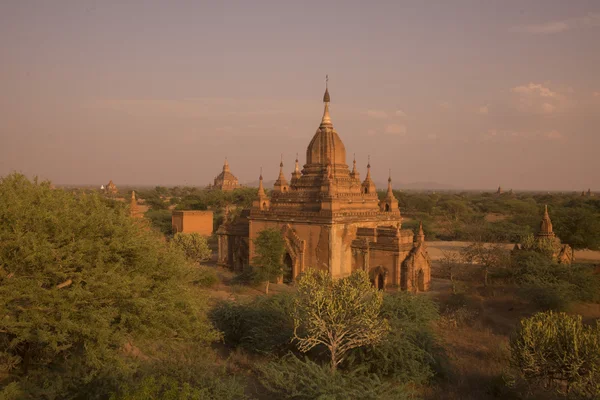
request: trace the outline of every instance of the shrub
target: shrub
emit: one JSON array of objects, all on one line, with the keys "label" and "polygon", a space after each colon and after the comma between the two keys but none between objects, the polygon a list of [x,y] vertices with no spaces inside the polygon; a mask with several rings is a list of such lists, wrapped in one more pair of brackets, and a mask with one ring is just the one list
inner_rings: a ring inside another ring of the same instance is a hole
[{"label": "shrub", "polygon": [[220,282],[216,272],[214,268],[203,266],[199,266],[190,270],[188,278],[190,283],[198,286],[207,288],[212,287]]},{"label": "shrub", "polygon": [[144,215],[150,222],[153,227],[157,229],[163,234],[168,236],[172,234],[172,213],[170,210],[156,209],[149,209]]},{"label": "shrub", "polygon": [[186,258],[192,262],[197,263],[211,259],[212,252],[208,245],[207,238],[197,233],[176,233],[170,242],[171,246],[182,251],[185,254]]},{"label": "shrub", "polygon": [[535,383],[542,383],[546,386],[567,393],[572,392],[577,395],[594,398],[600,395],[600,322],[597,321],[595,326],[584,326],[581,316],[571,316],[564,313],[555,313],[551,312],[537,313],[532,317],[522,320],[519,328],[510,341],[512,365],[517,368],[528,382]]},{"label": "shrub", "polygon": [[368,373],[361,369],[357,369],[349,372],[333,371],[327,366],[323,366],[307,359],[303,361],[292,354],[288,354],[279,360],[268,363],[258,368],[260,382],[275,398],[282,399],[309,400],[317,399],[328,400],[344,400],[348,399],[377,400],[393,399],[398,400],[411,398],[410,394],[405,387],[382,381],[377,375]]},{"label": "shrub", "polygon": [[352,366],[356,365],[367,368],[370,373],[374,373],[379,376],[392,377],[403,382],[424,383],[433,377],[435,373],[443,374],[445,370],[445,357],[437,339],[430,328],[430,323],[439,318],[439,313],[436,305],[430,298],[405,292],[398,292],[385,295],[381,315],[389,321],[390,331],[379,344],[358,349],[352,352],[348,365]]},{"label": "shrub", "polygon": [[122,384],[118,390],[111,396],[110,400],[144,400],[148,399],[191,400],[229,400],[246,399],[244,392],[244,383],[239,378],[228,376],[227,372],[224,367],[215,367],[213,359],[206,359],[206,353],[197,353],[191,348],[191,355],[187,353],[186,357],[178,357],[159,363],[146,363],[141,371],[126,384]]},{"label": "shrub", "polygon": [[586,266],[558,264],[548,257],[536,251],[521,251],[514,258],[515,267],[511,272],[511,277],[517,284],[521,286],[520,295],[527,299],[542,309],[563,310],[573,301],[600,301],[600,276],[593,274],[593,270]]},{"label": "shrub", "polygon": [[291,339],[293,338],[294,326],[292,315],[293,307],[293,297],[288,294],[278,294],[267,297],[259,297],[250,303],[242,304],[226,301],[220,302],[211,312],[211,317],[217,328],[223,332],[225,344],[236,347],[240,346],[247,350],[260,353],[280,353],[292,349]]}]

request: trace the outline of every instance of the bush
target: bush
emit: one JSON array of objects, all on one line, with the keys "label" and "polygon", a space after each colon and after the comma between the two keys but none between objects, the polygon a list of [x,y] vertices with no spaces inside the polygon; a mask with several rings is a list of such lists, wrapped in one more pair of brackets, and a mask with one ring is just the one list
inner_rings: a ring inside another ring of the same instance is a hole
[{"label": "bush", "polygon": [[416,295],[408,292],[400,291],[393,293],[389,293],[384,296],[381,312],[382,316],[390,321],[394,321],[404,326],[415,324],[422,327],[439,318],[439,312],[438,307],[435,302],[428,297],[420,295]]},{"label": "bush", "polygon": [[171,246],[183,252],[188,260],[192,262],[197,263],[211,259],[212,252],[208,245],[207,238],[197,233],[176,233],[170,242]]},{"label": "bush", "polygon": [[536,251],[521,251],[514,258],[515,267],[511,272],[511,279],[521,287],[519,294],[543,310],[562,310],[567,308],[572,301],[579,301],[598,302],[600,298],[600,276],[594,274],[592,269],[587,266],[558,264],[546,256]]},{"label": "bush", "polygon": [[246,399],[244,392],[244,383],[235,377],[229,376],[224,367],[214,367],[215,359],[206,359],[207,355],[202,352],[197,353],[191,348],[191,356],[179,357],[159,363],[146,363],[141,371],[128,383],[123,385],[111,396],[110,400],[141,400],[152,399],[187,400],[229,400]]},{"label": "bush", "polygon": [[249,303],[243,304],[226,301],[220,302],[211,312],[211,318],[217,328],[223,332],[225,344],[236,347],[240,346],[249,351],[261,353],[282,353],[293,348],[291,341],[293,337],[294,325],[292,316],[293,306],[293,296],[286,294],[279,294],[267,297],[259,297]]},{"label": "bush", "polygon": [[329,366],[323,366],[309,360],[302,361],[292,354],[288,354],[279,360],[268,363],[258,368],[260,382],[275,398],[282,399],[309,400],[317,399],[328,400],[343,400],[350,399],[373,400],[398,400],[412,398],[405,387],[382,381],[377,375],[368,373],[362,369],[358,369],[348,372],[337,371],[333,373]]},{"label": "bush", "polygon": [[589,398],[598,398],[600,394],[600,321],[594,326],[583,325],[581,316],[571,316],[564,313],[555,313],[551,312],[537,313],[533,317],[522,320],[519,328],[510,341],[512,365],[518,369],[526,380],[531,383],[541,383],[545,386],[567,393],[572,392],[577,395]]},{"label": "bush", "polygon": [[188,279],[191,284],[206,288],[212,287],[219,283],[219,279],[216,272],[214,268],[203,266],[198,266],[190,270],[190,275],[189,273]]},{"label": "bush", "polygon": [[430,327],[430,323],[439,318],[439,313],[436,305],[430,298],[405,292],[398,292],[384,295],[384,301],[381,313],[384,318],[388,319],[390,326],[390,331],[379,344],[365,347],[353,351],[346,367],[359,366],[367,368],[370,373],[374,373],[382,377],[390,377],[403,382],[424,383],[436,374],[444,374],[446,369],[444,353]]},{"label": "bush", "polygon": [[153,209],[149,209],[144,215],[150,222],[153,227],[157,229],[163,234],[168,236],[172,234],[172,212],[169,210],[165,210],[161,209],[157,210]]}]

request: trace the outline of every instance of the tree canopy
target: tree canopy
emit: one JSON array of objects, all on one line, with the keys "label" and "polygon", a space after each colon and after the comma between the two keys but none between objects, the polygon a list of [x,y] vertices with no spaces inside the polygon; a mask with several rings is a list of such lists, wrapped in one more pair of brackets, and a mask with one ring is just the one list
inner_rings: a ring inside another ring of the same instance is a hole
[{"label": "tree canopy", "polygon": [[380,316],[381,309],[383,302],[383,294],[372,285],[365,271],[356,271],[348,277],[334,280],[328,272],[309,269],[299,279],[297,285],[298,289],[295,304],[294,316],[295,326],[295,337],[300,351],[305,352],[319,345],[325,346],[330,354],[330,365],[333,372],[341,362],[349,350],[366,345],[378,343],[388,331],[389,327],[388,321]]},{"label": "tree canopy", "polygon": [[187,283],[191,270],[181,252],[168,247],[149,231],[129,217],[125,205],[94,194],[78,194],[52,189],[48,182],[31,181],[17,173],[0,179],[0,372],[0,395],[41,399],[106,397],[107,393],[116,389],[121,378],[134,374],[142,360],[158,360],[175,349],[183,347],[205,346],[218,336],[206,319],[204,297]]},{"label": "tree canopy", "polygon": [[253,279],[257,282],[266,282],[265,291],[268,294],[269,282],[282,276],[284,271],[283,262],[283,256],[285,252],[285,242],[280,232],[275,229],[266,229],[259,232],[258,237],[254,240],[255,252],[255,256],[252,261]]}]

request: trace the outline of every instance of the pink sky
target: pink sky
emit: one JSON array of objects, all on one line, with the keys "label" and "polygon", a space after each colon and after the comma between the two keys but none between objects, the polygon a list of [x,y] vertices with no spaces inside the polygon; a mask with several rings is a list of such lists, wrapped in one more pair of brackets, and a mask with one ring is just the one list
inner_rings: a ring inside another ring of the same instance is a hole
[{"label": "pink sky", "polygon": [[266,180],[276,178],[282,152],[287,172],[291,173],[296,152],[304,162],[306,148],[321,119],[325,73],[330,75],[331,116],[350,156],[355,153],[363,175],[369,154],[375,181],[385,181],[389,167],[396,182],[432,181],[468,189],[497,187],[544,190],[600,190],[600,2],[548,0],[512,1],[302,1],[197,1],[37,1],[11,0],[0,3],[0,176],[15,170],[65,184],[104,183],[158,185],[206,185],[219,173],[225,156],[241,182],[255,181],[262,165]]}]

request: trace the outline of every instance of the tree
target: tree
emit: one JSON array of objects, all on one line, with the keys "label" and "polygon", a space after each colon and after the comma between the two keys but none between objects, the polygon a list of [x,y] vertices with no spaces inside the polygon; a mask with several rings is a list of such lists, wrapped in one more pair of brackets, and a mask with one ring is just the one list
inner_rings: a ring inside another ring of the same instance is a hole
[{"label": "tree", "polygon": [[306,352],[319,345],[325,346],[330,353],[330,365],[332,373],[336,371],[337,367],[344,359],[348,351],[355,348],[380,342],[389,329],[388,321],[380,316],[381,309],[383,302],[383,294],[372,285],[365,271],[357,271],[345,278],[334,280],[328,272],[310,269],[301,276],[297,283],[298,288],[294,311],[294,337],[298,343],[299,351]]},{"label": "tree", "polygon": [[526,380],[533,383],[542,383],[547,387],[568,393],[572,391],[576,394],[588,398],[598,398],[600,394],[600,322],[596,321],[596,326],[588,326],[583,324],[581,316],[572,316],[565,313],[555,313],[551,311],[537,314],[521,321],[519,329],[512,338],[510,344],[512,365],[519,369]]},{"label": "tree", "polygon": [[473,225],[471,236],[472,243],[461,250],[461,255],[465,261],[478,264],[483,268],[483,282],[486,288],[489,283],[489,277],[490,273],[499,268],[510,265],[510,253],[503,244],[499,242],[498,238],[493,236],[485,229],[485,225]]},{"label": "tree", "polygon": [[457,295],[456,274],[458,269],[462,263],[462,257],[459,251],[442,251],[442,257],[440,260],[441,268],[445,275],[450,279],[452,287],[452,293]]},{"label": "tree", "polygon": [[257,282],[265,282],[265,293],[268,294],[270,281],[279,278],[284,273],[284,267],[282,261],[285,250],[285,242],[280,232],[275,229],[266,229],[259,232],[258,237],[254,240],[255,250],[255,256],[253,259],[252,269],[253,279]]},{"label": "tree", "polygon": [[187,277],[192,271],[180,252],[171,251],[154,232],[145,229],[130,218],[125,204],[94,194],[68,193],[59,189],[53,190],[48,182],[31,182],[19,173],[0,179],[0,306],[0,399],[7,391],[20,391],[20,398],[54,399],[59,398],[106,398],[115,387],[133,375],[144,360],[160,361],[197,345],[207,355],[209,343],[219,338],[206,317],[206,297],[187,284]]},{"label": "tree", "polygon": [[211,259],[212,252],[208,245],[207,239],[198,233],[176,233],[170,243],[174,247],[183,251],[187,258],[192,262],[197,263]]}]

